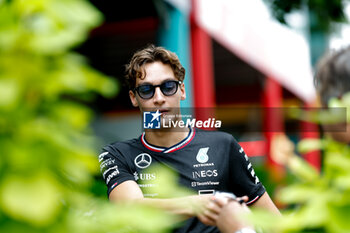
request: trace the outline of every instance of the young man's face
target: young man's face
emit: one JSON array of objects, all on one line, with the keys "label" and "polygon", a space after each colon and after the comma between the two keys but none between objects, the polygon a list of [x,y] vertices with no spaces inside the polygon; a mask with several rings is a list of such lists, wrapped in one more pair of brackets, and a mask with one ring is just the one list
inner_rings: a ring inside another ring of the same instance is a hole
[{"label": "young man's face", "polygon": [[[149,111],[151,108],[153,112],[154,111],[158,110],[163,113],[163,114],[173,110],[175,108],[180,108],[180,100],[185,100],[186,96],[184,85],[182,82],[178,87],[176,93],[170,96],[167,96],[163,94],[159,87],[155,88],[154,96],[152,98],[146,99],[141,98],[137,92],[129,91],[129,95],[132,103],[134,107],[139,107],[141,111]],[[154,85],[159,85],[167,81],[179,81],[175,76],[171,67],[167,63],[166,65],[161,62],[152,62],[154,63],[149,63],[144,66],[146,75],[144,79],[136,79],[136,87],[147,84]]]}]

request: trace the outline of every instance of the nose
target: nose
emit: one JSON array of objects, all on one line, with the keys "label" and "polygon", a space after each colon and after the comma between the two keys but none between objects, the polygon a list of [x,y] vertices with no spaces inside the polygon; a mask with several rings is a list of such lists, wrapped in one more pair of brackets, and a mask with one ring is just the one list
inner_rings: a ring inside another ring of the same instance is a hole
[{"label": "nose", "polygon": [[163,94],[160,89],[160,87],[156,87],[155,90],[154,96],[153,97],[153,101],[155,105],[161,105],[165,102],[165,98]]}]

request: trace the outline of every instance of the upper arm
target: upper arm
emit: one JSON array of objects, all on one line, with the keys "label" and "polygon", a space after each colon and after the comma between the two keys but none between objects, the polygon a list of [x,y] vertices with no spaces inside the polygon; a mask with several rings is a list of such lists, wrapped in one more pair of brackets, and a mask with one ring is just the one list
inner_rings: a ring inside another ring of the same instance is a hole
[{"label": "upper arm", "polygon": [[120,184],[111,191],[109,195],[109,199],[112,201],[129,200],[143,198],[143,194],[141,190],[136,182],[132,180],[128,180]]},{"label": "upper arm", "polygon": [[277,214],[280,215],[280,213],[278,209],[273,202],[269,196],[267,192],[265,192],[256,202],[251,205],[254,207],[265,209]]},{"label": "upper arm", "polygon": [[134,175],[132,173],[133,169],[128,163],[127,159],[120,151],[115,148],[104,147],[104,152],[99,155],[100,169],[103,178],[107,187],[107,192],[109,196],[111,192],[122,184],[127,181],[132,181],[136,184],[133,185],[138,187],[135,181]]}]

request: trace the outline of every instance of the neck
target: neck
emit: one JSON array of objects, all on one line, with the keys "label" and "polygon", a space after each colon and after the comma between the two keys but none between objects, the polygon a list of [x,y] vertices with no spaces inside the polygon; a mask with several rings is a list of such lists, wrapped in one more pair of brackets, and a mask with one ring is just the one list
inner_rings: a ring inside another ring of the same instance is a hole
[{"label": "neck", "polygon": [[145,138],[147,142],[156,146],[163,147],[170,147],[180,142],[188,136],[189,130],[188,128],[180,130],[179,129],[175,129],[169,130],[170,129],[164,130],[158,130],[146,131],[145,134]]}]

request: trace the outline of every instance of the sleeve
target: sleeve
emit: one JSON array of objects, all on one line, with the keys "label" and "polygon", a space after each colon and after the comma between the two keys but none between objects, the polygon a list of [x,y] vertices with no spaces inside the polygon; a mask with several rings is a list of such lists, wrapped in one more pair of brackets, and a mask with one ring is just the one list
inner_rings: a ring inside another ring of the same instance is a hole
[{"label": "sleeve", "polygon": [[108,196],[113,189],[125,181],[130,180],[135,180],[130,168],[125,160],[125,157],[120,152],[109,147],[102,148],[102,152],[98,157],[100,165],[100,171],[108,189],[107,192]]},{"label": "sleeve", "polygon": [[247,195],[249,198],[248,205],[253,203],[259,199],[265,192],[265,188],[260,181],[256,174],[250,161],[248,157],[245,153],[243,149],[236,141],[232,136],[232,139],[230,149],[230,176],[233,181],[232,186],[233,193],[237,196],[242,196]]}]

